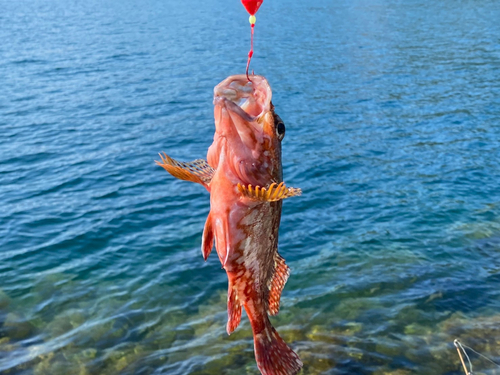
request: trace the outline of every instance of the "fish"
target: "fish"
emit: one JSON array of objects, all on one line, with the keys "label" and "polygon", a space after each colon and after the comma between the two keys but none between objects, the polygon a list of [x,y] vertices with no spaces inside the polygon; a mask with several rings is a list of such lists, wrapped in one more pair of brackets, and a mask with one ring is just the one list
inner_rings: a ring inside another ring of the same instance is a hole
[{"label": "fish", "polygon": [[212,145],[208,149],[207,160],[199,159],[189,162],[180,162],[162,152],[157,163],[176,178],[201,184],[210,192],[210,209],[202,235],[202,254],[206,262],[214,245],[220,261],[228,277],[228,298],[227,303],[228,319],[226,329],[229,335],[239,326],[243,307],[249,319],[253,333],[255,358],[260,372],[264,375],[293,375],[298,373],[303,365],[297,354],[285,343],[271,323],[269,316],[278,314],[282,292],[291,270],[278,252],[278,236],[283,200],[290,197],[301,195],[301,189],[286,186],[283,181],[281,145],[286,130],[283,120],[276,114],[272,101],[272,90],[266,78],[258,75],[235,75],[227,78],[214,88],[214,102],[215,133]]}]

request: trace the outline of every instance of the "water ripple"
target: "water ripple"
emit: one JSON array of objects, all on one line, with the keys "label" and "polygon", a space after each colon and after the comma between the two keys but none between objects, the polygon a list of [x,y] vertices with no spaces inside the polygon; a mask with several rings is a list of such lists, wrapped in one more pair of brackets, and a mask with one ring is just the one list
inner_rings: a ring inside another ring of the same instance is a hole
[{"label": "water ripple", "polygon": [[[248,319],[229,337],[225,334],[227,280],[215,253],[204,263],[200,253],[201,234],[209,208],[209,195],[200,187],[172,179],[153,162],[161,150],[183,161],[204,157],[213,137],[212,88],[229,74],[241,73],[246,61],[248,30],[242,6],[211,1],[186,4],[159,1],[110,3],[64,3],[42,1],[5,3],[0,19],[0,75],[3,84],[0,96],[0,277],[0,372],[12,374],[257,374]],[[305,364],[304,374],[455,374],[460,367],[451,342],[457,337],[493,359],[498,351],[500,215],[498,183],[500,83],[499,8],[495,2],[379,2],[266,2],[259,13],[253,69],[267,77],[273,86],[273,102],[288,128],[282,151],[286,184],[303,189],[303,196],[284,203],[279,249],[293,270],[284,292],[280,314],[272,319],[283,338],[297,350]],[[474,358],[476,368],[487,375],[496,373],[487,363]]]}]

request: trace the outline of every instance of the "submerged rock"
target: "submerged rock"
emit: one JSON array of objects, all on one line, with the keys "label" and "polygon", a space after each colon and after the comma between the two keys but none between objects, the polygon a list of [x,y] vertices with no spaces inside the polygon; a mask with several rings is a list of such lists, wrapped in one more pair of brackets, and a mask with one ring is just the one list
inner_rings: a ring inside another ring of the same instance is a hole
[{"label": "submerged rock", "polygon": [[86,365],[97,357],[97,351],[94,347],[82,350],[73,349],[67,350],[69,349],[61,351],[65,359],[74,364],[82,365]]},{"label": "submerged rock", "polygon": [[176,332],[171,328],[167,328],[162,331],[157,331],[147,336],[147,339],[156,350],[161,350],[170,348],[175,340],[176,336]]},{"label": "submerged rock", "polygon": [[316,326],[312,326],[308,333],[306,335],[307,339],[314,342],[318,342],[332,344],[341,344],[343,340],[339,337],[338,337],[336,332],[329,331],[325,326],[314,325]]},{"label": "submerged rock", "polygon": [[77,363],[65,357],[68,356],[61,353],[54,353],[52,352],[47,354],[40,356],[41,361],[34,366],[33,375],[89,375],[91,374],[84,363]]},{"label": "submerged rock", "polygon": [[303,329],[293,327],[289,328],[285,327],[281,327],[280,329],[279,327],[279,333],[283,340],[288,343],[292,343],[298,341],[302,341],[307,339],[306,333]]},{"label": "submerged rock", "polygon": [[383,368],[378,370],[372,375],[411,375],[415,374],[416,375],[416,373],[406,369],[402,369],[392,370],[385,368]]},{"label": "submerged rock", "polygon": [[303,351],[299,351],[299,354],[304,364],[303,374],[311,375],[320,375],[333,368],[337,365],[333,358],[326,355],[319,355],[313,351],[305,350]]},{"label": "submerged rock", "polygon": [[423,326],[417,323],[411,323],[405,327],[404,332],[407,335],[428,335],[432,333],[432,328],[427,326]]},{"label": "submerged rock", "polygon": [[230,369],[236,367],[240,368],[244,366],[246,362],[250,361],[250,358],[245,358],[237,354],[230,354],[228,355],[222,355],[218,358],[210,361],[203,366],[203,373],[209,375],[216,375],[224,373],[226,369]]},{"label": "submerged rock", "polygon": [[2,310],[6,310],[9,306],[11,302],[11,300],[9,296],[1,289],[0,290],[0,313]]},{"label": "submerged rock", "polygon": [[10,352],[15,350],[16,348],[17,350],[17,345],[11,343],[11,339],[8,337],[4,337],[0,339],[0,352]]},{"label": "submerged rock", "polygon": [[72,289],[73,284],[72,279],[76,276],[62,273],[52,273],[45,275],[39,279],[32,289],[33,295],[37,296],[37,301],[39,302],[44,301],[52,297],[57,293],[62,291],[64,289]]},{"label": "submerged rock", "polygon": [[52,337],[56,337],[64,334],[81,325],[86,321],[86,317],[83,312],[77,309],[69,309],[55,316],[53,320],[47,325],[46,329]]},{"label": "submerged rock", "polygon": [[341,331],[342,334],[345,335],[354,335],[357,333],[361,332],[363,328],[363,324],[358,322],[348,322],[350,323],[346,323]]},{"label": "submerged rock", "polygon": [[375,347],[375,351],[388,357],[391,358],[404,355],[404,352],[405,348],[403,347],[398,343],[392,341],[386,340],[380,340],[378,341]]},{"label": "submerged rock", "polygon": [[350,298],[341,301],[338,306],[334,309],[333,315],[341,319],[349,320],[350,321],[355,320],[364,312],[374,308],[374,307],[379,306],[372,299],[354,298]]},{"label": "submerged rock", "polygon": [[17,340],[25,339],[33,335],[35,328],[32,324],[19,314],[13,313],[8,313],[6,319],[4,323],[3,330],[5,335]]},{"label": "submerged rock", "polygon": [[185,342],[192,340],[195,336],[195,329],[192,327],[188,325],[183,325],[175,330],[175,339],[176,341]]}]

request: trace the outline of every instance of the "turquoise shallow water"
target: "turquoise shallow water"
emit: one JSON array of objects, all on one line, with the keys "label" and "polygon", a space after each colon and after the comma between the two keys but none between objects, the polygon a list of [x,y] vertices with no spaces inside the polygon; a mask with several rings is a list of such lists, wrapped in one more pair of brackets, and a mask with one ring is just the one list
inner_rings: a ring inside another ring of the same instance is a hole
[{"label": "turquoise shallow water", "polygon": [[[203,188],[171,178],[152,162],[162,150],[182,161],[204,157],[213,135],[212,88],[228,75],[243,72],[249,45],[247,16],[238,1],[72,1],[21,0],[3,3],[0,15],[0,295],[0,374],[258,374],[247,317],[232,336],[225,335],[227,278],[214,254],[205,264],[200,253],[201,233],[210,204]],[[452,342],[455,338],[500,361],[500,38],[500,5],[493,1],[303,1],[267,0],[258,15],[253,69],[268,78],[274,90],[274,104],[287,125],[284,147],[284,176],[289,185],[303,188],[303,196],[285,201],[279,247],[293,271],[283,295],[281,312],[272,322],[305,362],[303,374],[461,374],[461,368]],[[494,366],[472,355],[477,373],[498,374]]]}]

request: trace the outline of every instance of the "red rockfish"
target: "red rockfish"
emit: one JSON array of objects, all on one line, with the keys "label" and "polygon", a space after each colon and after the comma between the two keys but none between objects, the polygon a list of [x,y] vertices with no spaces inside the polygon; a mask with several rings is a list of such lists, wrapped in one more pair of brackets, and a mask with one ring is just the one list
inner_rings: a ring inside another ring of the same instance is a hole
[{"label": "red rockfish", "polygon": [[258,366],[263,375],[293,375],[300,371],[302,363],[296,353],[291,350],[278,334],[267,317],[278,313],[281,294],[290,272],[289,268],[278,252],[278,235],[283,199],[301,194],[300,189],[286,187],[282,181],[281,144],[285,134],[285,124],[275,112],[271,101],[272,91],[266,79],[261,76],[251,76],[250,82],[245,75],[230,76],[214,88],[215,133],[213,143],[208,150],[207,161],[200,159],[186,163],[176,161],[165,154],[161,155],[162,162],[156,162],[176,178],[202,184],[210,193],[210,210],[203,233],[202,252],[206,261],[214,244],[220,261],[228,276],[228,316],[227,331],[230,335],[239,325],[243,306],[247,313],[253,330],[255,355]]}]

